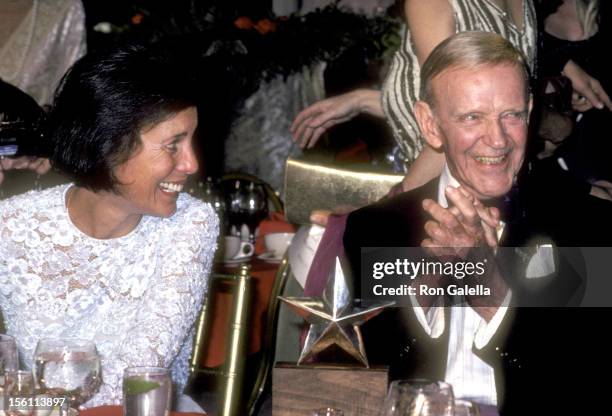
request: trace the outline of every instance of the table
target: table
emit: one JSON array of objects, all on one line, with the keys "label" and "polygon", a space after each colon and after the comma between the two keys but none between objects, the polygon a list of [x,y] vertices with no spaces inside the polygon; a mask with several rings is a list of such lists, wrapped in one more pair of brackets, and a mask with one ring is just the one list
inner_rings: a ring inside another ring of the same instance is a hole
[{"label": "table", "polygon": [[[79,412],[80,416],[123,416],[123,410],[122,406],[101,406],[98,407],[87,409]],[[174,411],[169,414],[172,416],[201,416],[206,414],[200,413],[196,413],[174,412]]]}]

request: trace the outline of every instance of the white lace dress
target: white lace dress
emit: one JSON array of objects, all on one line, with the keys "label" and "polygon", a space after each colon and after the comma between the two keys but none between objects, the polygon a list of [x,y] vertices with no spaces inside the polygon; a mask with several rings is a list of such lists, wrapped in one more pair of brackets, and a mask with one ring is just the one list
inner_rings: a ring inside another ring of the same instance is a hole
[{"label": "white lace dress", "polygon": [[133,365],[150,365],[171,367],[174,381],[180,389],[186,382],[195,321],[206,292],[218,231],[218,219],[209,205],[182,193],[178,200],[176,213],[170,218],[144,216],[138,226],[129,234],[117,239],[99,240],[85,235],[71,223],[65,207],[65,194],[70,184],[41,191],[35,191],[0,201],[0,304],[8,333],[17,339],[22,360],[30,368],[36,343],[40,338],[57,337],[79,337],[93,340],[101,354],[103,383],[98,392],[84,407],[119,403],[121,399],[121,381],[123,368]]}]

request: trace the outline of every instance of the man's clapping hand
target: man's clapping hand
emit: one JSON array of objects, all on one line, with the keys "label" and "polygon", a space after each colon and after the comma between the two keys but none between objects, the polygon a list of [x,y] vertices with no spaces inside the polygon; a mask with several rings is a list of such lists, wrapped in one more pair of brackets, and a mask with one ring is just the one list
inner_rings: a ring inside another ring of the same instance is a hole
[{"label": "man's clapping hand", "polygon": [[452,250],[452,253],[446,252],[448,254],[453,254],[462,258],[466,258],[469,249],[475,247],[497,247],[497,238],[496,234],[500,219],[499,209],[492,207],[486,207],[463,188],[447,187],[445,191],[450,208],[445,208],[430,199],[423,200],[423,209],[433,218],[425,224],[425,229],[429,237],[422,242],[422,246],[426,248],[435,248]]},{"label": "man's clapping hand", "polygon": [[487,287],[491,289],[491,295],[487,297],[467,296],[467,302],[488,322],[493,316],[507,293],[507,287],[496,264],[494,247],[497,247],[497,230],[500,224],[500,214],[497,208],[484,206],[482,202],[472,196],[466,189],[447,187],[445,191],[450,208],[445,208],[430,199],[423,200],[423,209],[433,218],[425,224],[425,230],[428,236],[420,245],[442,261],[451,261],[475,259],[487,260],[488,264],[485,275],[478,279],[480,283],[485,283]]}]

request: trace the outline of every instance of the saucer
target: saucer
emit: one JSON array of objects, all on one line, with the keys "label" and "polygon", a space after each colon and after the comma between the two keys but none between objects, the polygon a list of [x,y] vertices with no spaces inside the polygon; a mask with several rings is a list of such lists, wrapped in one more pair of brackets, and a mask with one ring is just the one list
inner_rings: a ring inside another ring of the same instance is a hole
[{"label": "saucer", "polygon": [[278,264],[279,263],[283,260],[283,257],[277,257],[271,252],[267,252],[261,254],[257,256],[257,258],[266,262]]},{"label": "saucer", "polygon": [[251,260],[252,256],[242,256],[244,257],[240,257],[226,260],[221,260],[221,263],[225,265],[238,265],[247,262]]}]

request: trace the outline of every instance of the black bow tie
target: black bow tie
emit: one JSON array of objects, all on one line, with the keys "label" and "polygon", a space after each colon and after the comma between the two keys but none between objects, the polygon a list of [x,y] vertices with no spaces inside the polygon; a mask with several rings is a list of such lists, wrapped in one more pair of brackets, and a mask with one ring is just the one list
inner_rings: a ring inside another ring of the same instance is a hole
[{"label": "black bow tie", "polygon": [[514,221],[523,216],[522,210],[520,208],[518,188],[515,184],[508,193],[502,196],[485,201],[483,201],[484,205],[491,207],[496,207],[500,212],[500,219],[506,223],[509,223]]}]

